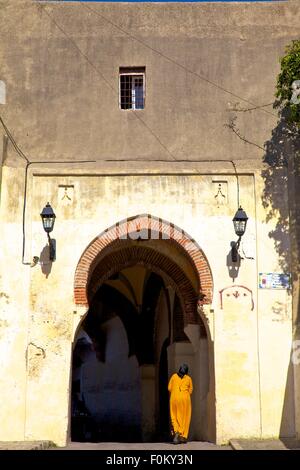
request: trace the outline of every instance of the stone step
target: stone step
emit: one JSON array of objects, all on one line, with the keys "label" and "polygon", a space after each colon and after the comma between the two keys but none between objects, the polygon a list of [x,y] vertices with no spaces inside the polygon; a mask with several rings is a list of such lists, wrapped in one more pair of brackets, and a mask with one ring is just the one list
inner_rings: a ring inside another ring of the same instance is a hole
[{"label": "stone step", "polygon": [[55,447],[54,443],[50,441],[0,441],[0,450],[43,450]]},{"label": "stone step", "polygon": [[279,439],[232,439],[229,441],[231,446],[234,450],[300,450],[300,441],[293,438],[283,438]]}]

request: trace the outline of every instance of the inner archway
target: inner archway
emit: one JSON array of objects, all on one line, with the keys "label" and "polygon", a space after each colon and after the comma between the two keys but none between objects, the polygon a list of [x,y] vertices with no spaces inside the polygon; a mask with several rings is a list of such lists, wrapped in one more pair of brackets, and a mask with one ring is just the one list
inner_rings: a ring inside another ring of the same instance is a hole
[{"label": "inner archway", "polygon": [[[135,219],[135,228],[127,221],[128,236],[124,238],[124,224],[119,224],[116,238],[107,237],[109,230],[96,240],[87,248],[78,265],[75,278],[75,302],[88,305],[88,311],[77,332],[74,343],[72,379],[72,440],[84,440],[153,441],[167,438],[168,399],[165,389],[169,377],[183,360],[189,363],[195,386],[193,398],[193,416],[190,435],[192,439],[208,439],[208,417],[213,415],[208,400],[212,369],[208,363],[210,340],[207,334],[207,327],[202,321],[199,310],[204,302],[209,303],[211,298],[212,281],[207,261],[198,246],[199,254],[195,252],[196,243],[182,232],[178,238],[178,229],[171,226],[173,237],[165,237],[164,221],[160,221],[151,231],[140,222],[145,220],[145,215]],[[81,406],[83,419],[76,417]],[[200,283],[201,270],[203,279]]]}]

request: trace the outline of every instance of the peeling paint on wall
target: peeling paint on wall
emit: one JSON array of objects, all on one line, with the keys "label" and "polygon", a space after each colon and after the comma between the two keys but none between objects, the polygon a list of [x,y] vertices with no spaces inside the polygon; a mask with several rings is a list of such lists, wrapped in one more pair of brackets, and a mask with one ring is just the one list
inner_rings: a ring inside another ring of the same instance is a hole
[{"label": "peeling paint on wall", "polygon": [[29,377],[38,377],[40,374],[43,364],[43,360],[44,360],[46,356],[46,352],[43,348],[38,346],[31,342],[28,346],[27,351],[27,359],[28,371]]}]

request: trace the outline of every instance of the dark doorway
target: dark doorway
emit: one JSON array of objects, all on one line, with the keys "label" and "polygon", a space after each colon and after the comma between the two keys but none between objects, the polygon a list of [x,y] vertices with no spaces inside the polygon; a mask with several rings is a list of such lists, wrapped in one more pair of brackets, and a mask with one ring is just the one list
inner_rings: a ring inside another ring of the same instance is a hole
[{"label": "dark doorway", "polygon": [[[130,279],[131,274],[128,269],[113,276],[99,288],[77,335],[75,347],[73,353],[71,438],[75,441],[105,441],[138,442],[143,440],[143,409],[144,403],[142,393],[145,389],[142,384],[142,367],[155,366],[154,357],[154,341],[155,311],[160,291],[165,287],[161,277],[145,268],[142,292],[139,299],[138,293],[141,289],[136,288],[136,279]],[[168,381],[167,356],[165,351],[160,376],[164,375],[164,385],[159,385],[162,389]],[[164,418],[164,433],[168,432]],[[164,405],[165,417],[168,408]],[[136,270],[141,275],[141,267]],[[166,392],[164,392],[164,404],[166,399]]]}]

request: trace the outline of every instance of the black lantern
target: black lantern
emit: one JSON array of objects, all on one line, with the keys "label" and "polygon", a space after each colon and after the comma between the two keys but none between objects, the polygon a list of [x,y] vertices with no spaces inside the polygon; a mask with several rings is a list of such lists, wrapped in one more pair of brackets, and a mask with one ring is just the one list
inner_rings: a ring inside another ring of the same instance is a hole
[{"label": "black lantern", "polygon": [[43,226],[44,229],[47,234],[49,243],[49,257],[52,262],[53,260],[54,262],[56,253],[55,252],[55,240],[51,239],[49,234],[53,229],[56,216],[49,202],[48,202],[44,208],[43,209],[40,215],[41,215]]},{"label": "black lantern", "polygon": [[241,238],[244,234],[245,232],[248,219],[246,212],[242,209],[241,205],[233,218],[234,229],[237,236],[239,237],[237,242],[233,242],[232,245],[231,255],[233,263],[238,261],[238,251],[240,243]]},{"label": "black lantern", "polygon": [[235,232],[238,237],[242,237],[244,235],[246,228],[248,218],[246,213],[242,208],[241,206],[240,206],[233,219],[234,228]]},{"label": "black lantern", "polygon": [[49,202],[48,202],[40,214],[42,219],[43,227],[46,233],[50,233],[53,229],[56,216]]}]

